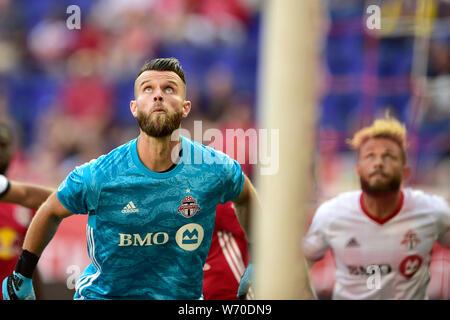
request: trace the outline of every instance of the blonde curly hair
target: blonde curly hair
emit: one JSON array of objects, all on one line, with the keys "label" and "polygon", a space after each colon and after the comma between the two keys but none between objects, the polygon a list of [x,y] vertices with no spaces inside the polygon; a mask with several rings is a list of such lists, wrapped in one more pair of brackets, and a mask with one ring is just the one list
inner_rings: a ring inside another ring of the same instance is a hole
[{"label": "blonde curly hair", "polygon": [[396,119],[391,117],[388,112],[385,119],[378,119],[370,126],[363,128],[356,132],[351,140],[347,140],[347,143],[355,150],[359,151],[361,145],[365,143],[368,139],[375,138],[387,138],[392,140],[397,143],[400,147],[402,152],[403,161],[406,162],[406,150],[407,146],[406,137],[407,131],[405,126]]}]

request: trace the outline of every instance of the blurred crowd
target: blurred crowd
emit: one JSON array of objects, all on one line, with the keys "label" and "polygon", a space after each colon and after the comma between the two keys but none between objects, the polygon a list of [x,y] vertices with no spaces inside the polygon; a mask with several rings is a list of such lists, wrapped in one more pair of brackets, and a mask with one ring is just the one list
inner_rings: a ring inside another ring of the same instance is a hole
[{"label": "blurred crowd", "polygon": [[[317,136],[317,176],[319,197],[327,198],[345,189],[356,189],[358,185],[353,169],[354,159],[345,141],[356,131],[371,122],[376,117],[382,117],[387,111],[405,124],[408,131],[408,162],[412,167],[412,174],[407,183],[416,187],[427,189],[450,199],[450,103],[450,35],[448,26],[450,22],[450,5],[448,1],[432,0],[428,1],[416,0],[403,1],[395,0],[378,1],[342,0],[325,1],[327,17],[323,47],[322,91]],[[367,22],[373,12],[367,9],[371,4],[380,7],[381,26],[379,30],[368,27]]]},{"label": "blurred crowd", "polygon": [[[178,57],[186,72],[188,99],[192,101],[193,110],[182,126],[192,131],[194,120],[202,120],[203,132],[209,128],[251,128],[256,126],[259,46],[263,0],[100,0],[54,1],[0,0],[0,117],[14,125],[17,133],[17,151],[9,175],[16,178],[57,186],[65,175],[76,165],[96,157],[137,135],[138,129],[129,109],[136,72],[146,60],[156,57]],[[409,160],[414,170],[410,183],[450,190],[450,183],[446,177],[450,176],[449,35],[450,4],[444,1],[397,1],[323,0],[323,30],[320,99],[317,109],[317,151],[314,171],[318,193],[327,197],[345,187],[355,187],[351,156],[345,141],[360,127],[367,124],[388,110],[406,124],[410,134]],[[368,30],[365,23],[368,16],[366,9],[371,3],[382,6],[382,30]],[[78,5],[81,13],[81,28],[70,30],[67,26],[67,6]],[[417,15],[422,15],[430,25],[417,31]],[[293,31],[293,41],[302,34]],[[244,170],[251,176],[251,165]]]},{"label": "blurred crowd", "polygon": [[[248,129],[257,126],[257,96],[259,48],[263,0],[0,0],[0,121],[6,121],[14,127],[16,134],[16,152],[8,175],[12,178],[56,187],[75,166],[94,158],[137,136],[138,127],[129,110],[136,74],[145,61],[157,57],[177,57],[186,71],[188,101],[192,101],[192,112],[181,125],[192,132],[194,121],[202,120],[202,130],[236,128]],[[450,28],[450,5],[449,1],[395,0],[384,1],[342,0],[323,0],[320,100],[317,106],[316,150],[313,174],[315,179],[311,211],[323,200],[345,190],[359,187],[353,170],[354,158],[345,142],[354,132],[388,110],[406,125],[409,133],[409,160],[414,172],[408,183],[442,195],[450,201]],[[371,4],[380,5],[382,10],[381,30],[369,30],[365,23],[368,16],[366,9]],[[81,11],[81,29],[67,28],[67,7],[76,4]],[[59,247],[59,255],[67,254],[71,239]],[[297,41],[306,30],[292,30],[292,41]],[[252,167],[247,163],[242,167],[248,175],[252,176]],[[331,276],[332,272],[325,268],[324,274]],[[64,265],[60,276],[66,276]],[[301,146],[293,146],[294,150],[300,150]]]},{"label": "blurred crowd", "polygon": [[[16,178],[57,186],[69,171],[77,165],[96,157],[137,136],[139,130],[129,110],[136,74],[145,61],[155,57],[177,57],[186,71],[188,98],[193,104],[192,114],[182,126],[190,129],[194,120],[201,120],[203,131],[211,127],[223,129],[231,125],[246,129],[254,126],[255,85],[259,11],[254,1],[244,0],[172,0],[26,1],[0,0],[0,119],[13,124],[17,133],[17,150],[9,175]],[[66,13],[67,7],[73,4],[79,5],[81,16],[81,28],[70,30],[66,23],[72,12]]]}]

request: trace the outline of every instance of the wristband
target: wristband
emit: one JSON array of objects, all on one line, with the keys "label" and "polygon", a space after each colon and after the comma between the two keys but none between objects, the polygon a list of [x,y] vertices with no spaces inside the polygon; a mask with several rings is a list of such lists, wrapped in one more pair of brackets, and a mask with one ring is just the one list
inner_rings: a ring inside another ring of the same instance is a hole
[{"label": "wristband", "polygon": [[0,174],[0,198],[2,197],[9,191],[10,187],[10,183],[9,181],[4,175]]},{"label": "wristband", "polygon": [[15,268],[15,272],[20,274],[28,278],[31,278],[39,259],[39,257],[32,253],[26,250],[23,250],[22,253],[19,258]]}]

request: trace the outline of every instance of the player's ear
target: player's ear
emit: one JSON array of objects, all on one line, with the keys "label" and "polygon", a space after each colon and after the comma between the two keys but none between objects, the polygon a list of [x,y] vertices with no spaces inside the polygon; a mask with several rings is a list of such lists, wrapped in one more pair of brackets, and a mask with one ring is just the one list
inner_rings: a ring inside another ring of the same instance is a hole
[{"label": "player's ear", "polygon": [[183,118],[186,118],[190,112],[191,108],[191,102],[189,101],[184,101],[183,106]]},{"label": "player's ear", "polygon": [[136,100],[131,100],[130,103],[130,109],[132,114],[134,118],[137,118],[137,107]]},{"label": "player's ear", "polygon": [[359,177],[360,175],[360,165],[358,164],[356,164],[354,170],[355,168],[355,172]]},{"label": "player's ear", "polygon": [[410,167],[405,165],[405,167],[404,165],[402,170],[403,178],[403,179],[407,179],[409,176],[411,172],[411,168]]}]

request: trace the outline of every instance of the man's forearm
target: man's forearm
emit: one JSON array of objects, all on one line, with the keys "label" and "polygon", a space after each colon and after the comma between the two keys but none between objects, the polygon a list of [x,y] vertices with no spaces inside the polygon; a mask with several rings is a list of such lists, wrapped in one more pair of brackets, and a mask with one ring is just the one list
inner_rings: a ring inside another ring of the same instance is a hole
[{"label": "man's forearm", "polygon": [[31,184],[20,183],[13,181],[11,183],[11,188],[10,193],[15,190],[16,186],[20,187],[22,190],[22,194],[19,198],[15,199],[16,203],[28,208],[36,210],[42,205],[45,201],[55,190],[50,188],[40,186]]},{"label": "man's forearm", "polygon": [[59,225],[62,219],[56,217],[46,212],[41,212],[38,214],[36,214],[32,221],[26,234],[25,241],[24,239],[23,249],[31,252],[38,256],[40,256],[45,248],[52,238],[56,232]]},{"label": "man's forearm", "polygon": [[[55,190],[53,189],[33,184],[25,183],[9,180],[9,184],[8,189],[3,192],[0,201],[5,202],[13,203],[32,209],[37,210],[42,204],[50,195]],[[2,175],[1,178],[6,178]]]},{"label": "man's forearm", "polygon": [[55,234],[60,223],[64,217],[69,215],[65,213],[58,213],[54,204],[57,199],[56,193],[53,193],[37,212],[32,221],[29,227],[24,240],[23,249],[33,253],[38,256],[40,256],[47,245]]},{"label": "man's forearm", "polygon": [[252,211],[250,202],[245,202],[247,203],[233,203],[235,210],[237,218],[246,236],[248,241],[250,241],[250,229],[251,213]]},{"label": "man's forearm", "polygon": [[245,182],[243,190],[241,194],[237,199],[232,202],[234,206],[238,220],[246,235],[248,241],[252,240],[250,234],[252,219],[252,213],[261,211],[261,204],[258,197],[256,190],[251,182],[247,176],[245,176]]}]

